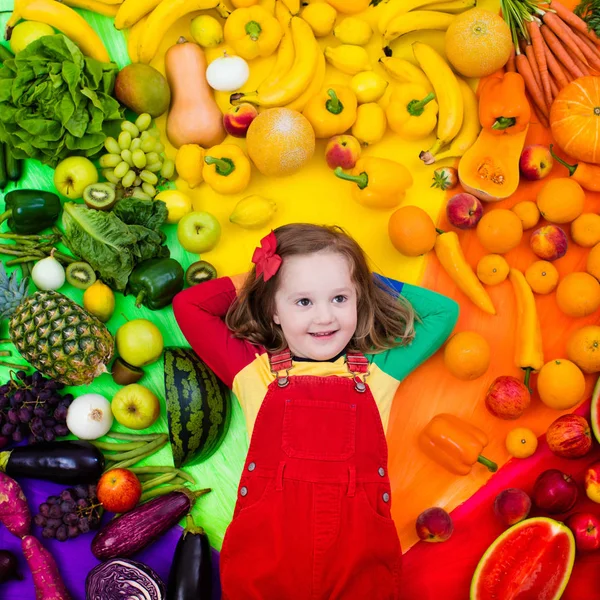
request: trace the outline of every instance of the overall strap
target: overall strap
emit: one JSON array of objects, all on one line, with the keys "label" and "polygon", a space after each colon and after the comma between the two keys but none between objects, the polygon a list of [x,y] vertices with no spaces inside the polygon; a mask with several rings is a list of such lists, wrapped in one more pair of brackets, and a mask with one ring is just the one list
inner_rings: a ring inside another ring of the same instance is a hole
[{"label": "overall strap", "polygon": [[268,353],[271,372],[276,376],[279,387],[284,387],[288,385],[289,381],[289,372],[292,367],[292,356],[290,350],[287,348],[277,353]]},{"label": "overall strap", "polygon": [[346,364],[349,372],[353,375],[353,379],[355,383],[355,390],[362,393],[366,391],[366,384],[365,382],[366,378],[369,374],[369,360],[360,352],[347,351],[346,356]]}]

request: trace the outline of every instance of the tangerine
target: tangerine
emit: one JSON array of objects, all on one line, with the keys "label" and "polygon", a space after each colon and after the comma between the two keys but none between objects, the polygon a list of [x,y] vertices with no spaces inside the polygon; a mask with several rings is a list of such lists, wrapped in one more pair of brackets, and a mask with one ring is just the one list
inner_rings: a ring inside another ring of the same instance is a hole
[{"label": "tangerine", "polygon": [[502,283],[507,278],[510,268],[504,257],[498,254],[489,254],[482,257],[477,264],[477,276],[482,283],[492,286]]},{"label": "tangerine", "polygon": [[583,213],[571,223],[571,237],[575,243],[582,247],[588,248],[592,247],[600,242],[600,215],[593,213]]},{"label": "tangerine", "polygon": [[537,203],[541,216],[551,223],[568,223],[574,220],[583,213],[585,198],[585,193],[582,187],[575,180],[568,178],[558,178],[547,181],[538,194],[537,199]]},{"label": "tangerine", "polygon": [[536,435],[531,429],[520,427],[511,430],[507,435],[505,442],[506,448],[510,455],[516,458],[526,458],[534,454],[538,445],[538,440]]},{"label": "tangerine", "polygon": [[428,252],[434,247],[437,234],[435,226],[430,216],[422,209],[416,206],[404,206],[395,211],[390,217],[388,224],[388,232],[391,242],[398,251],[406,256],[414,257],[419,256]]},{"label": "tangerine", "polygon": [[600,326],[594,325],[589,325],[580,328],[572,333],[567,342],[566,350],[567,356],[574,363],[585,373],[593,373],[600,372]]},{"label": "tangerine", "polygon": [[532,201],[522,201],[513,206],[511,210],[521,219],[523,230],[527,230],[536,226],[540,218],[540,212],[536,203]]},{"label": "tangerine", "polygon": [[556,359],[546,363],[539,372],[537,383],[537,390],[541,400],[546,406],[558,410],[565,410],[573,407],[581,401],[585,393],[585,378],[578,366],[568,359]]},{"label": "tangerine", "polygon": [[450,373],[459,379],[468,381],[476,379],[484,374],[487,370],[489,366],[491,353],[489,344],[483,336],[476,332],[470,331],[465,331],[457,333],[451,337],[444,349],[444,362]]},{"label": "tangerine", "polygon": [[523,233],[523,228],[521,220],[513,211],[506,209],[495,209],[483,215],[477,226],[476,232],[479,240],[485,249],[491,253],[503,254],[513,249],[520,243]]},{"label": "tangerine", "polygon": [[600,280],[600,242],[592,248],[588,254],[586,265],[586,272],[593,276],[598,280]]},{"label": "tangerine", "polygon": [[584,272],[575,272],[567,275],[561,280],[557,287],[556,298],[557,304],[560,310],[566,315],[574,318],[587,316],[595,312],[600,306],[600,283],[593,277],[589,274]]},{"label": "tangerine", "polygon": [[525,277],[533,292],[540,294],[547,294],[553,291],[557,286],[559,278],[559,274],[556,268],[551,262],[541,260],[533,263],[529,266],[525,272]]}]

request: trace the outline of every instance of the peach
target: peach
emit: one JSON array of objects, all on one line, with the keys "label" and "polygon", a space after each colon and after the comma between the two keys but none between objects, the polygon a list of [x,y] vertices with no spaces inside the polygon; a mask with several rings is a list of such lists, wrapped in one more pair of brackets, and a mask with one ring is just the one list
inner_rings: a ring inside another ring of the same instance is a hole
[{"label": "peach", "polygon": [[422,540],[428,542],[443,542],[449,539],[452,534],[454,529],[452,520],[450,516],[444,509],[437,507],[432,507],[422,512],[418,517],[416,523],[416,529],[418,537]]},{"label": "peach", "polygon": [[555,225],[547,225],[535,230],[532,234],[530,240],[530,247],[535,255],[544,260],[553,261],[563,257],[566,253],[568,245],[567,237],[564,231],[559,227]]},{"label": "peach", "polygon": [[574,513],[567,518],[565,523],[571,530],[575,538],[576,546],[577,550],[582,551],[592,551],[600,548],[600,519],[596,515],[589,513]]},{"label": "peach", "polygon": [[249,103],[242,103],[238,105],[230,107],[223,115],[223,124],[227,133],[235,137],[241,138],[246,137],[247,130],[254,119],[259,115],[256,107]]},{"label": "peach", "polygon": [[524,148],[521,155],[519,166],[521,174],[528,180],[540,180],[549,175],[553,167],[554,161],[549,149],[542,145],[531,145]]},{"label": "peach", "polygon": [[328,166],[332,169],[339,167],[343,169],[350,169],[354,167],[361,155],[361,146],[359,141],[352,135],[337,135],[330,139],[325,149],[325,156]]},{"label": "peach", "polygon": [[519,418],[530,405],[530,393],[527,387],[518,379],[512,376],[498,376],[492,383],[486,394],[485,401],[486,407],[490,413],[499,418],[507,420],[513,420]]},{"label": "peach", "polygon": [[546,433],[546,440],[550,449],[555,455],[565,458],[579,458],[587,454],[592,449],[592,440],[590,427],[587,421],[584,417],[574,414],[567,414],[559,417],[550,424]]},{"label": "peach", "polygon": [[448,200],[446,208],[446,215],[451,225],[459,229],[471,229],[476,227],[483,214],[483,208],[480,200],[471,194],[467,193],[458,193]]},{"label": "peach", "polygon": [[521,489],[513,488],[508,488],[499,493],[496,497],[494,503],[494,511],[498,518],[507,526],[511,526],[525,519],[529,514],[531,507],[531,500],[528,494]]},{"label": "peach", "polygon": [[585,478],[585,484],[586,494],[590,500],[600,504],[600,462],[596,462],[591,464],[586,471]]}]

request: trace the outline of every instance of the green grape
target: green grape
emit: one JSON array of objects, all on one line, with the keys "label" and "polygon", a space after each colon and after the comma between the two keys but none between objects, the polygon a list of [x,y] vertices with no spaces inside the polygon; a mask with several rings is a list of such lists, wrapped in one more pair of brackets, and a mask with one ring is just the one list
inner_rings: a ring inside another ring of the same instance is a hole
[{"label": "green grape", "polygon": [[118,143],[116,139],[112,137],[108,137],[105,139],[104,146],[108,153],[117,154],[121,153],[120,152],[120,148]]},{"label": "green grape", "polygon": [[120,179],[115,176],[114,171],[113,169],[104,169],[102,172],[103,177],[108,181],[113,184],[115,184],[115,185],[119,183]]},{"label": "green grape", "polygon": [[157,127],[153,127],[153,128],[148,130],[150,134],[151,135],[157,139],[160,139],[160,132],[158,128]]},{"label": "green grape", "polygon": [[132,154],[131,150],[127,149],[128,150],[123,150],[121,153],[121,158],[128,163],[130,167],[134,167],[134,163],[132,158]]},{"label": "green grape", "polygon": [[121,125],[121,129],[124,131],[129,132],[132,138],[137,138],[140,134],[139,130],[136,125],[132,123],[129,121],[124,121]]},{"label": "green grape", "polygon": [[135,180],[136,176],[135,172],[131,170],[130,169],[124,177],[123,177],[121,182],[123,186],[123,187],[127,188],[132,186]]},{"label": "green grape", "polygon": [[157,191],[154,186],[146,182],[143,182],[142,186],[142,190],[152,198],[157,195]]},{"label": "green grape", "polygon": [[121,157],[117,154],[109,153],[111,154],[106,154],[100,157],[99,163],[102,168],[113,168],[118,165],[121,161]]},{"label": "green grape", "polygon": [[119,135],[118,139],[118,143],[120,147],[121,150],[129,149],[129,148],[131,144],[132,138],[131,134],[127,131],[122,131]]},{"label": "green grape", "polygon": [[144,141],[149,138],[152,137],[148,131],[142,131],[140,135],[140,140],[143,141]]},{"label": "green grape", "polygon": [[175,165],[173,160],[166,158],[163,163],[161,171],[161,176],[166,179],[171,179],[175,172]]},{"label": "green grape", "polygon": [[132,154],[133,163],[137,168],[142,169],[146,166],[147,161],[146,154],[140,149],[136,149]]},{"label": "green grape", "polygon": [[146,157],[147,163],[155,163],[159,162],[163,163],[159,155],[155,152],[150,152],[146,154]]},{"label": "green grape", "polygon": [[154,151],[157,142],[156,141],[152,136],[148,136],[147,138],[141,141],[141,143],[140,148],[146,153],[150,153]]},{"label": "green grape", "polygon": [[139,176],[142,180],[143,181],[152,185],[156,185],[158,182],[158,177],[154,173],[147,170],[142,170]]},{"label": "green grape", "polygon": [[162,162],[153,162],[155,163],[150,163],[146,165],[145,170],[148,171],[155,173],[155,172],[159,172],[162,168]]},{"label": "green grape", "polygon": [[139,187],[135,187],[132,194],[131,195],[132,197],[144,200],[152,200],[152,196],[151,196],[147,194]]},{"label": "green grape", "polygon": [[165,149],[164,145],[161,142],[157,142],[155,145],[154,150],[156,152],[159,154],[163,153]]},{"label": "green grape", "polygon": [[142,132],[148,129],[152,123],[152,118],[150,114],[146,113],[141,113],[138,117],[135,122],[136,127]]},{"label": "green grape", "polygon": [[137,187],[140,187],[142,185],[142,181],[140,177],[138,175],[135,180],[133,185]]},{"label": "green grape", "polygon": [[132,140],[132,141],[129,149],[133,152],[141,147],[141,140],[139,137]]},{"label": "green grape", "polygon": [[[115,177],[121,179],[130,171],[130,167],[128,163],[126,161],[122,161],[116,168],[115,166],[114,173]],[[135,178],[135,173],[134,176]]]}]

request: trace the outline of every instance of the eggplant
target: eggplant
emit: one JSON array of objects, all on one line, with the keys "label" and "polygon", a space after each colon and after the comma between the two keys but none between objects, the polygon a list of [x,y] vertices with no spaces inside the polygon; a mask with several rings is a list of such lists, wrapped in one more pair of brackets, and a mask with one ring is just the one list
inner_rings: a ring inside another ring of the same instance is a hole
[{"label": "eggplant", "polygon": [[22,477],[47,480],[58,483],[73,485],[84,483],[96,483],[100,478],[104,470],[104,457],[100,450],[90,443],[82,440],[67,440],[63,441],[44,442],[18,447],[11,450],[0,452],[0,470],[13,477]]},{"label": "eggplant", "polygon": [[192,492],[183,487],[180,491],[173,491],[144,503],[112,520],[97,532],[92,542],[91,549],[95,557],[101,560],[106,560],[117,557],[128,557],[148,546],[181,520],[191,509],[196,499],[211,490],[205,489]]},{"label": "eggplant", "polygon": [[186,526],[177,545],[169,575],[166,600],[212,600],[212,573],[211,550],[208,537],[202,528],[195,525],[192,517],[188,514]]}]

